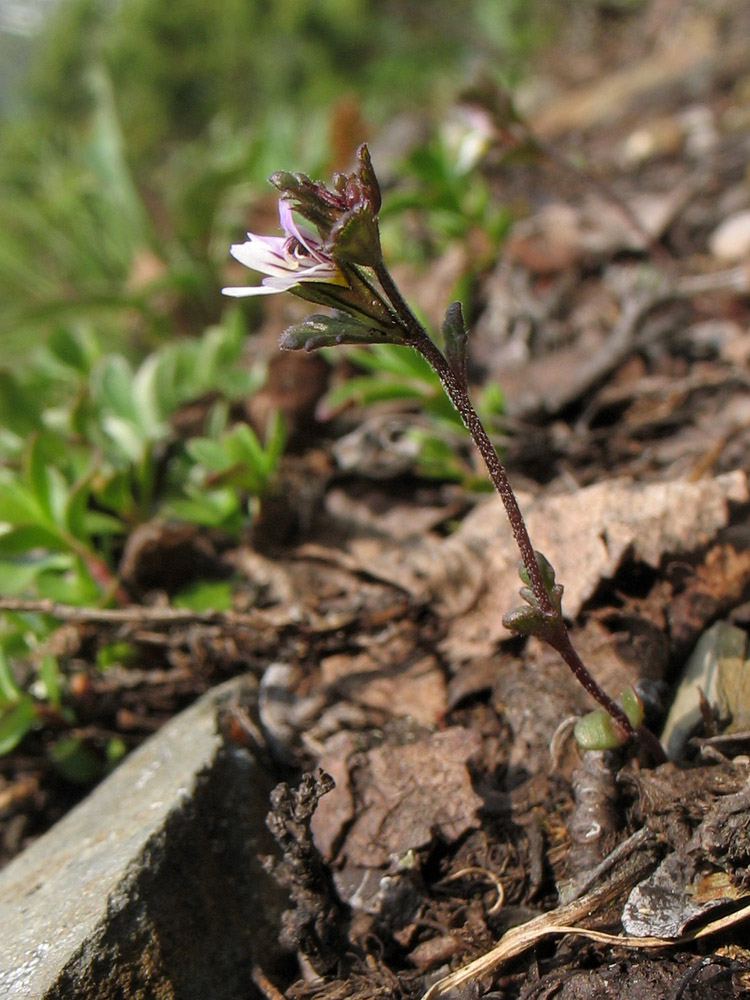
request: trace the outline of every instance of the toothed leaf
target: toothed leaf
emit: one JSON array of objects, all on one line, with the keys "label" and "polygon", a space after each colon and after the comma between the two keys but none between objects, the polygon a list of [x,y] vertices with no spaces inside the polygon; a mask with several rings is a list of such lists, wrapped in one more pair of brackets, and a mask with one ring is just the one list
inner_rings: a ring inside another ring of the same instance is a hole
[{"label": "toothed leaf", "polygon": [[336,313],[332,315],[314,314],[301,322],[289,327],[282,333],[279,344],[283,350],[302,350],[311,351],[325,347],[337,346],[343,344],[361,344],[383,343],[388,339],[383,333],[341,313]]},{"label": "toothed leaf", "polygon": [[505,627],[510,630],[525,635],[532,635],[539,634],[547,625],[541,612],[536,607],[519,607],[505,614],[502,620]]},{"label": "toothed leaf", "polygon": [[329,242],[331,255],[337,263],[360,265],[373,268],[382,261],[378,223],[369,206],[363,203],[343,215],[332,227]]},{"label": "toothed leaf", "polygon": [[455,300],[447,309],[442,325],[442,331],[446,357],[455,375],[465,384],[468,343],[468,335],[464,321],[461,303]]}]

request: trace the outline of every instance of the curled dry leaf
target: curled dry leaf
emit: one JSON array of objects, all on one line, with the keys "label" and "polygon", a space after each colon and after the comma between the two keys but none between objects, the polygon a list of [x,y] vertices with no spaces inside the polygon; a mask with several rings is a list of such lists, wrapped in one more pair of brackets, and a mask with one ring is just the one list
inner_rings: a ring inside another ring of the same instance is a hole
[{"label": "curled dry leaf", "polygon": [[381,746],[365,754],[359,782],[362,798],[355,821],[347,837],[342,851],[350,863],[367,867],[386,866],[390,859],[428,844],[436,835],[450,844],[477,824],[477,812],[483,801],[473,790],[466,762],[480,749],[481,739],[475,731],[454,727],[402,746]]},{"label": "curled dry leaf", "polygon": [[[612,578],[626,555],[657,568],[665,555],[685,554],[706,545],[728,521],[730,502],[743,503],[749,499],[745,474],[739,470],[713,479],[637,485],[621,480],[598,483],[567,496],[559,495],[532,501],[521,497],[530,534],[552,563],[565,590],[562,603],[565,616],[574,620],[601,580]],[[455,661],[490,654],[499,642],[509,637],[500,620],[507,609],[517,605],[516,550],[500,501],[493,498],[475,508],[464,521],[458,533],[443,543],[444,551],[465,549],[480,554],[486,586],[471,609],[452,627],[443,644],[444,651]]]}]

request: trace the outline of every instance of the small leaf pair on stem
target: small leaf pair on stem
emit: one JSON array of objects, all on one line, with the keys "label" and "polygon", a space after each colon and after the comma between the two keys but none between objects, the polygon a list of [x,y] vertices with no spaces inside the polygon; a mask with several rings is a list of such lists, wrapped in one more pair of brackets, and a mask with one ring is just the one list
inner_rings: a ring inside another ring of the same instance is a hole
[{"label": "small leaf pair on stem", "polygon": [[503,502],[521,557],[522,596],[527,605],[505,614],[504,623],[511,631],[536,636],[557,650],[582,685],[601,707],[579,721],[575,731],[580,744],[588,748],[614,748],[637,736],[658,762],[665,756],[655,736],[642,724],[643,708],[633,689],[625,689],[618,704],[599,685],[574,650],[561,608],[563,587],[555,582],[554,570],[544,556],[534,550],[520,508],[503,466],[470,399],[466,373],[468,336],[459,302],[449,305],[442,326],[443,350],[439,348],[404,300],[383,260],[378,223],[381,194],[366,145],[358,149],[356,170],[349,174],[335,174],[330,188],[301,174],[278,172],[269,179],[280,192],[279,213],[284,236],[271,237],[248,234],[247,242],[233,246],[230,252],[240,263],[264,275],[260,285],[224,288],[224,294],[240,297],[288,291],[308,301],[328,307],[331,313],[313,315],[283,331],[279,345],[284,349],[315,349],[343,344],[393,343],[408,346],[420,353],[434,369],[483,458],[491,480]]}]

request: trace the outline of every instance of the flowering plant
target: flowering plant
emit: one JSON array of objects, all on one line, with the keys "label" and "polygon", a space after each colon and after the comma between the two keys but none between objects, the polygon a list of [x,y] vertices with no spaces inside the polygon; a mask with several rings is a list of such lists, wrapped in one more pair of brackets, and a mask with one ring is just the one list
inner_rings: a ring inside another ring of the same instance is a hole
[{"label": "flowering plant", "polygon": [[534,550],[520,508],[503,466],[470,399],[466,374],[468,335],[459,301],[448,306],[442,326],[443,350],[439,348],[403,298],[383,260],[378,223],[381,195],[366,145],[357,151],[357,168],[350,174],[334,174],[331,188],[302,174],[276,173],[270,179],[280,192],[279,213],[284,237],[248,235],[248,242],[231,247],[232,255],[243,264],[265,275],[260,286],[224,288],[225,295],[242,296],[288,291],[308,301],[331,307],[331,314],[315,314],[283,331],[279,345],[284,349],[314,349],[346,343],[370,344],[387,342],[406,345],[419,352],[433,368],[481,454],[491,480],[503,502],[521,557],[522,596],[527,605],[504,615],[504,625],[520,634],[534,634],[557,650],[583,686],[602,707],[577,723],[576,736],[583,747],[604,749],[619,746],[637,734],[658,761],[665,759],[661,745],[642,723],[643,707],[633,689],[625,689],[619,705],[599,686],[574,649],[561,609],[563,587],[556,583],[554,570],[544,556]]},{"label": "flowering plant", "polygon": [[318,235],[314,231],[296,224],[289,202],[282,199],[279,203],[279,214],[281,226],[285,233],[283,237],[260,236],[248,233],[248,240],[241,244],[232,245],[229,253],[244,266],[266,275],[260,286],[226,287],[222,290],[223,294],[240,297],[274,293],[291,290],[303,282],[319,282],[346,285],[346,279],[325,248]]}]

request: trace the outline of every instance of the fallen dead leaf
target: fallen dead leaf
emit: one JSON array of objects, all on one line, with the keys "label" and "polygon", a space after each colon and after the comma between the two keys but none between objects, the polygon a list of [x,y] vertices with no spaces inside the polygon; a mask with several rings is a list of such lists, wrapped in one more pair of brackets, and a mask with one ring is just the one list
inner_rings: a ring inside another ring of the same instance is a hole
[{"label": "fallen dead leaf", "polygon": [[331,791],[320,799],[311,820],[311,828],[315,845],[326,860],[330,861],[335,854],[336,844],[344,828],[354,817],[354,801],[351,786],[349,770],[349,758],[356,750],[357,740],[353,733],[345,731],[337,732],[327,740],[318,761],[318,767],[333,778],[335,786]]},{"label": "fallen dead leaf", "polygon": [[[612,578],[626,555],[657,568],[663,556],[688,553],[706,545],[727,522],[729,501],[740,503],[749,500],[745,473],[740,470],[694,483],[683,481],[637,485],[620,479],[596,484],[569,495],[559,495],[532,501],[520,497],[533,545],[545,554],[557,571],[557,580],[564,585],[563,610],[568,618],[575,619],[602,579]],[[501,502],[494,498],[476,507],[466,518],[457,534],[443,543],[444,552],[457,562],[462,551],[464,562],[469,562],[469,552],[483,568],[484,585],[472,607],[453,623],[441,647],[453,661],[490,654],[498,642],[510,636],[502,623],[503,613],[519,605],[518,556]],[[456,595],[450,595],[451,606],[457,605]]]},{"label": "fallen dead leaf", "polygon": [[424,846],[436,835],[450,844],[477,824],[477,812],[483,801],[473,790],[466,763],[480,749],[481,741],[476,731],[455,727],[402,746],[384,746],[373,749],[365,755],[358,783],[367,782],[363,789],[360,811],[346,839],[342,852],[351,864],[367,867],[383,867],[393,857]]},{"label": "fallen dead leaf", "polygon": [[321,661],[322,679],[326,686],[335,685],[338,695],[365,707],[385,710],[396,717],[409,717],[426,726],[435,725],[445,712],[447,699],[445,680],[435,657],[427,655],[407,664],[398,663],[382,666],[382,656],[376,660],[368,651],[359,655],[335,654]]}]

